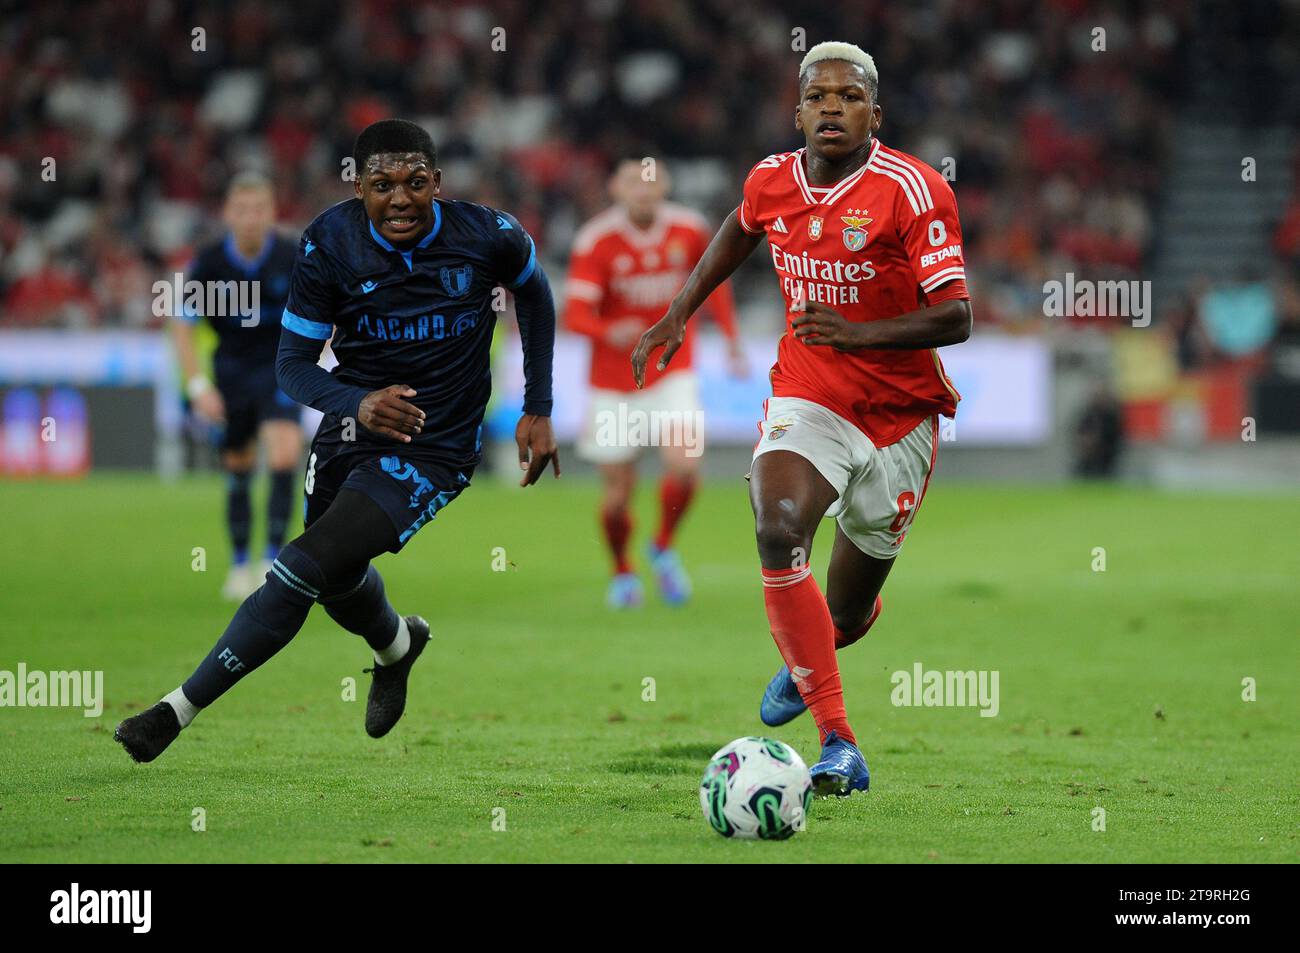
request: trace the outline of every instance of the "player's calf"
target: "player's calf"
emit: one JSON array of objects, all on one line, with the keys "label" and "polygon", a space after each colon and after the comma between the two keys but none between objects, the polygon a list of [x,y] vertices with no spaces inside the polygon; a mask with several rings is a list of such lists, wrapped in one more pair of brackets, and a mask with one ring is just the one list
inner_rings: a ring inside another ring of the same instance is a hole
[{"label": "player's calf", "polygon": [[832,620],[835,627],[835,646],[837,650],[854,644],[865,636],[876,622],[883,610],[883,598],[878,594],[875,600],[871,611],[867,619],[859,624],[854,625],[852,621],[838,617],[832,611]]},{"label": "player's calf", "polygon": [[[387,599],[382,577],[373,565],[367,565],[365,571],[339,588],[323,592],[319,601],[333,620],[348,632],[361,636],[375,653],[376,661],[383,665],[385,661],[381,654],[393,644],[399,631],[400,617]],[[400,652],[391,659],[400,658]]]},{"label": "player's calf", "polygon": [[[769,682],[760,704],[760,719],[768,726],[775,727],[788,723],[806,710],[807,706],[799,692],[787,666],[783,665]],[[877,594],[872,612],[865,622],[856,627],[832,615],[835,631],[835,648],[839,650],[855,643],[865,636],[879,617],[883,609],[883,598]]]}]

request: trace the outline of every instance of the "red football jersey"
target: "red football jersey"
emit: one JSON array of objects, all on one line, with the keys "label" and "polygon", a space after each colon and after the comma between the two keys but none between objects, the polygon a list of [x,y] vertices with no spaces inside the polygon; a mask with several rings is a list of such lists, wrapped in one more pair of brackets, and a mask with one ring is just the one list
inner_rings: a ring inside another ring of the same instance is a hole
[{"label": "red football jersey", "polygon": [[803,164],[804,150],[770,156],[754,166],[744,184],[743,200],[737,212],[740,226],[751,234],[767,233],[772,258],[787,305],[787,325],[771,375],[774,395],[805,398],[824,406],[858,426],[877,446],[889,446],[936,412],[952,417],[960,397],[945,374],[936,350],[887,349],[839,351],[829,346],[806,346],[791,333],[792,307],[798,299],[824,303],[854,322],[892,318],[948,299],[967,299],[961,233],[954,194],[942,176],[920,160],[874,141],[866,165],[828,188],[810,187]]},{"label": "red football jersey", "polygon": [[[630,392],[635,389],[630,359],[634,343],[617,348],[604,341],[605,330],[614,322],[629,316],[641,321],[643,331],[662,317],[703,253],[713,234],[703,216],[679,204],[661,203],[652,226],[647,230],[637,229],[622,206],[611,207],[586,223],[576,236],[566,283],[565,327],[593,338],[590,380],[592,387]],[[728,338],[735,338],[734,298],[726,281],[707,300],[714,318]],[[664,373],[657,370],[657,355],[647,364],[645,382],[648,387],[664,374],[691,367],[693,332],[689,324],[683,344]]]}]

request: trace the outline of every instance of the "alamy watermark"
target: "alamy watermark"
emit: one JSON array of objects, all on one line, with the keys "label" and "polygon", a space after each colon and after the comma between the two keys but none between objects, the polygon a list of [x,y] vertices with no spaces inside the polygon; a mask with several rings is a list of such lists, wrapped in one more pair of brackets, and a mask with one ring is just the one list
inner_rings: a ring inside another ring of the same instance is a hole
[{"label": "alamy watermark", "polygon": [[1129,317],[1133,327],[1145,328],[1151,324],[1152,301],[1151,282],[1147,280],[1116,280],[1096,281],[1088,279],[1076,279],[1074,273],[1067,271],[1064,281],[1050,280],[1043,284],[1044,303],[1043,310],[1046,317]]},{"label": "alamy watermark", "polygon": [[152,890],[146,889],[97,890],[82,889],[79,883],[73,882],[68,890],[54,890],[50,896],[51,907],[49,918],[51,923],[69,925],[85,924],[98,925],[111,924],[130,925],[134,933],[149,933],[151,928]]},{"label": "alamy watermark", "polygon": [[256,327],[260,322],[260,280],[205,281],[185,280],[182,272],[176,272],[170,280],[156,280],[152,287],[153,295],[152,312],[155,317],[191,316],[224,317],[238,317],[242,327]]},{"label": "alamy watermark", "polygon": [[19,662],[16,671],[0,670],[0,707],[62,707],[83,708],[84,717],[99,717],[103,711],[103,671],[28,671],[26,663]]},{"label": "alamy watermark", "polygon": [[911,671],[898,670],[891,677],[891,703],[898,707],[979,707],[981,717],[996,717],[1000,708],[999,683],[1000,671],[953,671],[925,670],[921,662],[915,662]]},{"label": "alamy watermark", "polygon": [[602,447],[639,447],[656,446],[683,447],[686,457],[700,457],[703,452],[704,430],[704,414],[702,410],[644,410],[631,407],[627,402],[619,402],[616,409],[602,409],[595,416],[595,443]]}]

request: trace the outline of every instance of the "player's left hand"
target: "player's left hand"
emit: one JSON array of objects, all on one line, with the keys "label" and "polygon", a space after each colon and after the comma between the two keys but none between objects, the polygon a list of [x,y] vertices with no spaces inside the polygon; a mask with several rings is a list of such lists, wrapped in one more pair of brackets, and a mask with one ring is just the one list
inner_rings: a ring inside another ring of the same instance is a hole
[{"label": "player's left hand", "polygon": [[807,302],[802,313],[793,318],[792,329],[795,337],[808,345],[828,345],[840,350],[849,350],[861,347],[860,338],[861,325],[847,320],[843,315],[826,305],[815,302]]},{"label": "player's left hand", "polygon": [[526,471],[519,486],[528,486],[536,482],[545,470],[548,463],[552,464],[556,479],[561,475],[558,449],[549,417],[526,414],[520,418],[516,428],[515,437],[518,449],[520,469]]}]

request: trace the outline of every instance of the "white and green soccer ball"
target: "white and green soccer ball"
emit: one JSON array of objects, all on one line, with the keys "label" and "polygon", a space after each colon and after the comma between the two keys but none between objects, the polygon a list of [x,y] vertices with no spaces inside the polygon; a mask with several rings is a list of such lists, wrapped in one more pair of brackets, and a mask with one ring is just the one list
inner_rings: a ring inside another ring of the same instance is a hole
[{"label": "white and green soccer ball", "polygon": [[812,783],[808,768],[794,749],[780,741],[753,736],[740,738],[723,747],[711,757],[700,786],[700,800],[706,820],[721,836],[745,839],[781,840],[803,830],[812,799]]}]

